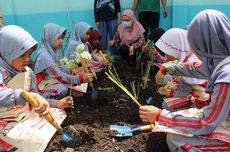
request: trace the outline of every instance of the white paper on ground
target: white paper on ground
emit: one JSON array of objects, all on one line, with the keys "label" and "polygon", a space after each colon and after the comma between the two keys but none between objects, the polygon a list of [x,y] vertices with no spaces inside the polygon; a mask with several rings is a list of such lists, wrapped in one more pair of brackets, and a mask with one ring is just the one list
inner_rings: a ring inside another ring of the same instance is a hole
[{"label": "white paper on ground", "polygon": [[[39,115],[36,112],[32,111],[29,115],[27,119],[25,121],[18,123],[12,123],[6,124],[8,125],[3,128],[1,128],[3,132],[3,130],[7,130],[8,133],[4,136],[1,132],[0,137],[0,138],[17,148],[17,152],[43,152],[56,131],[56,130],[52,125],[48,123],[46,119],[41,117],[40,119]],[[54,119],[60,124],[63,122],[66,117],[66,116],[65,112],[59,109],[53,108],[51,108],[51,113]]]}]

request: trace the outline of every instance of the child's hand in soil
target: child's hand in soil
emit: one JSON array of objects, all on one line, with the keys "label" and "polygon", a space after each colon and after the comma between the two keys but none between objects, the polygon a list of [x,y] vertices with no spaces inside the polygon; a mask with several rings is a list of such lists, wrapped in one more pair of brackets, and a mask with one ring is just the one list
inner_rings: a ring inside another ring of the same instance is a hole
[{"label": "child's hand in soil", "polygon": [[38,103],[38,107],[33,109],[36,110],[34,111],[40,114],[38,115],[45,115],[50,112],[48,111],[50,110],[49,107],[49,102],[43,97],[39,94],[37,93],[30,93],[34,98],[37,102]]},{"label": "child's hand in soil", "polygon": [[142,121],[145,122],[153,123],[158,120],[157,119],[157,118],[160,112],[160,109],[154,106],[141,106],[139,109],[139,114]]},{"label": "child's hand in soil", "polygon": [[66,96],[68,97],[65,97],[60,100],[56,103],[57,108],[61,109],[68,108],[74,108],[73,99],[71,96]]}]

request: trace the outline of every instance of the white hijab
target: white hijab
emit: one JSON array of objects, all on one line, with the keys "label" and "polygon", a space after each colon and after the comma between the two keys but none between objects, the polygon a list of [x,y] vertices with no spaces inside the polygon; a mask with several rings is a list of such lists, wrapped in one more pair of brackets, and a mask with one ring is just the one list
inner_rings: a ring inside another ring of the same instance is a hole
[{"label": "white hijab", "polygon": [[[190,63],[193,62],[202,63],[195,54],[192,53],[187,39],[187,30],[176,28],[172,28],[164,33],[160,39],[156,42],[156,46],[163,52],[168,55],[172,56],[179,60],[181,62],[186,62]],[[205,80],[198,79],[186,77],[183,77],[183,79],[186,83],[191,84],[201,84],[205,82]]]},{"label": "white hijab", "polygon": [[[172,28],[165,32],[161,37],[156,43],[156,46],[162,51],[166,54],[174,57],[183,63],[186,58],[191,52],[191,51],[187,38],[187,30],[176,28]],[[192,54],[187,61],[188,62],[197,62],[201,63],[201,62],[197,57],[196,55]]]}]

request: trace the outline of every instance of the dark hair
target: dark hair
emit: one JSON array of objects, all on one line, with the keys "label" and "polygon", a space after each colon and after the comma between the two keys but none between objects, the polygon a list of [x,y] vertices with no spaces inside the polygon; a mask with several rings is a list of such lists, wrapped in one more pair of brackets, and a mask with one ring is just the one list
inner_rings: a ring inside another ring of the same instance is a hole
[{"label": "dark hair", "polygon": [[[148,35],[148,39],[154,41],[155,44],[165,32],[162,28],[157,28],[153,29],[153,31]],[[160,54],[160,55],[165,56],[165,53],[161,51],[158,47],[155,46],[157,50]]]},{"label": "dark hair", "polygon": [[165,32],[162,28],[156,28],[154,29],[153,30],[148,36],[148,39],[153,40],[155,44],[159,39]]}]

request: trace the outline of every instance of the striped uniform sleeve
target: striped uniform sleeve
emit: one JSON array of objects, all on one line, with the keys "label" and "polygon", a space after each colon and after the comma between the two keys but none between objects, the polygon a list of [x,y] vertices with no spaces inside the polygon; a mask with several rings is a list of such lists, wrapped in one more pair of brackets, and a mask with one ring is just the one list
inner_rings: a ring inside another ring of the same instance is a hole
[{"label": "striped uniform sleeve", "polygon": [[160,124],[168,126],[168,127],[176,129],[197,135],[204,135],[209,134],[221,123],[226,119],[229,114],[230,108],[230,92],[229,83],[219,83],[214,86],[214,88],[212,98],[210,104],[203,109],[204,113],[200,116],[196,118],[194,117],[185,117],[181,115],[174,113],[169,112],[171,111],[163,110],[161,111],[157,118],[157,120]]},{"label": "striped uniform sleeve", "polygon": [[171,62],[169,63],[170,62],[163,64],[163,66],[169,74],[179,76],[185,76],[193,78],[202,79],[207,79],[207,74],[206,76],[205,70],[203,64],[199,63],[194,63],[196,62],[190,63],[178,63],[180,64]]},{"label": "striped uniform sleeve", "polygon": [[72,81],[72,84],[74,84],[78,85],[83,82],[83,78],[81,77],[84,77],[80,74],[81,75],[73,75],[75,76],[65,73],[62,71],[56,66],[52,66],[50,67],[45,70],[49,77],[52,77],[56,79],[60,82],[64,84],[70,85]]},{"label": "striped uniform sleeve", "polygon": [[3,81],[3,77],[4,78],[2,73],[0,71],[0,106],[2,107],[6,107],[18,105],[25,105],[25,101],[23,97],[20,95],[21,91],[22,90],[17,89],[13,89],[6,87],[6,86]]},{"label": "striped uniform sleeve", "polygon": [[64,62],[60,62],[62,63],[58,66],[62,72],[69,74],[70,74],[70,70],[68,70]]}]

